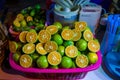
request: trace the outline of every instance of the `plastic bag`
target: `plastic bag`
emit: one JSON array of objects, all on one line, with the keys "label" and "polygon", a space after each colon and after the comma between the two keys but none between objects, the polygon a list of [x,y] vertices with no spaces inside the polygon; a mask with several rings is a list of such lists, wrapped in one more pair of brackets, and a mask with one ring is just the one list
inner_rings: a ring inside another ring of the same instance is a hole
[{"label": "plastic bag", "polygon": [[112,51],[117,52],[119,48],[118,48],[120,45],[119,46],[120,40],[120,23],[119,25],[120,21],[120,18],[119,20],[120,16],[120,15],[116,14],[117,15],[113,14],[115,15],[109,15],[108,18],[107,26],[106,31],[104,35],[103,39],[101,43],[101,51],[103,55],[104,55],[109,52],[114,52]]}]

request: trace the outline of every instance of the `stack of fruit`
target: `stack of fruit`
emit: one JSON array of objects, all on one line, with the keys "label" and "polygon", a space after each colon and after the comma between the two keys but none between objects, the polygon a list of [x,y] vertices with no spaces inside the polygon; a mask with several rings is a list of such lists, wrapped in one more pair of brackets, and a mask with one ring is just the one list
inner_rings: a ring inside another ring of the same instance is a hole
[{"label": "stack of fruit", "polygon": [[12,51],[13,56],[12,56],[14,61],[21,66],[25,68],[33,67],[36,68],[52,68],[56,69],[63,68],[84,68],[92,64],[95,64],[98,60],[98,55],[96,54],[99,50],[100,49],[100,45],[97,39],[95,38],[94,37],[91,31],[87,26],[87,23],[83,21],[81,22],[75,22],[73,28],[71,28],[68,26],[62,27],[62,24],[59,22],[54,22],[53,24],[46,27],[45,27],[38,32],[37,33],[36,29],[31,29],[28,31],[22,31],[19,36],[19,40],[18,42],[14,41],[9,41],[9,47],[11,53]]},{"label": "stack of fruit", "polygon": [[45,14],[45,10],[41,9],[41,6],[38,4],[36,4],[36,5],[32,7],[30,6],[22,10],[21,11],[21,12],[17,14],[13,22],[13,24],[10,28],[9,31],[12,35],[13,34],[17,35],[22,31],[30,30],[32,28],[36,30],[37,31],[38,31],[43,28],[46,20]]}]

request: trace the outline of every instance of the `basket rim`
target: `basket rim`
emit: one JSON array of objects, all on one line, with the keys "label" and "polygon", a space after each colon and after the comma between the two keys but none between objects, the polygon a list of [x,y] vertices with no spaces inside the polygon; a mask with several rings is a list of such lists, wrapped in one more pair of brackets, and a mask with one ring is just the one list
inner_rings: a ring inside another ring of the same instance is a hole
[{"label": "basket rim", "polygon": [[24,72],[33,73],[75,73],[86,72],[94,70],[100,67],[102,60],[102,56],[100,51],[97,52],[98,57],[98,61],[94,64],[88,66],[84,68],[77,68],[63,69],[64,68],[58,69],[53,69],[49,68],[45,69],[41,68],[32,68],[34,67],[28,68],[24,68],[18,64],[13,60],[12,55],[14,53],[10,53],[9,56],[9,62],[11,67],[16,70]]}]

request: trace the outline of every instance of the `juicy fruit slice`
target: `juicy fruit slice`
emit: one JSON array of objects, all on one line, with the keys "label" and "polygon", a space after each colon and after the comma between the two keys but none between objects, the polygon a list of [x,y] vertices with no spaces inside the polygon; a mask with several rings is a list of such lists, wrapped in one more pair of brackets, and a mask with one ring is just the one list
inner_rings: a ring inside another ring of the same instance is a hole
[{"label": "juicy fruit slice", "polygon": [[19,40],[23,43],[24,43],[28,42],[26,40],[26,36],[28,32],[29,31],[22,31],[19,36]]},{"label": "juicy fruit slice", "polygon": [[58,46],[56,42],[54,41],[49,41],[45,43],[44,47],[47,52],[49,52],[56,51],[58,48]]},{"label": "juicy fruit slice", "polygon": [[75,22],[75,29],[80,31],[84,31],[86,29],[87,25],[87,23],[83,21],[79,22]]},{"label": "juicy fruit slice", "polygon": [[45,42],[50,41],[51,37],[51,35],[48,31],[44,30],[41,30],[38,35],[38,38],[41,43],[47,43]]},{"label": "juicy fruit slice", "polygon": [[70,29],[64,29],[61,34],[63,39],[66,40],[72,40],[74,35],[74,32]]},{"label": "juicy fruit slice", "polygon": [[94,40],[90,40],[88,43],[88,49],[92,52],[98,52],[100,48],[100,45],[98,41]]},{"label": "juicy fruit slice", "polygon": [[59,52],[55,51],[51,52],[50,52],[47,57],[49,64],[53,65],[57,65],[60,64],[60,63],[62,59],[62,58]]},{"label": "juicy fruit slice", "polygon": [[58,32],[58,28],[54,25],[49,25],[51,26],[47,26],[46,29],[49,33],[50,31],[51,36],[52,35]]},{"label": "juicy fruit slice", "polygon": [[35,44],[31,43],[29,43],[25,44],[22,48],[22,51],[26,54],[32,54],[35,50]]},{"label": "juicy fruit slice", "polygon": [[87,56],[83,54],[77,56],[75,61],[77,66],[81,68],[84,68],[88,66],[89,61]]},{"label": "juicy fruit slice", "polygon": [[45,56],[40,56],[37,60],[37,66],[41,68],[47,68],[49,65],[47,59],[47,57]]},{"label": "juicy fruit slice", "polygon": [[78,41],[81,37],[82,35],[80,31],[75,29],[73,29],[74,32],[73,41]]},{"label": "juicy fruit slice", "polygon": [[87,29],[83,32],[83,36],[86,41],[89,41],[93,39],[93,35],[91,31]]},{"label": "juicy fruit slice", "polygon": [[37,33],[35,32],[29,31],[31,32],[27,32],[26,37],[27,42],[31,43],[35,43],[37,40]]},{"label": "juicy fruit slice", "polygon": [[47,54],[47,51],[44,49],[43,44],[44,43],[38,43],[36,46],[36,50],[39,54],[43,55]]},{"label": "juicy fruit slice", "polygon": [[32,66],[32,63],[33,61],[30,55],[26,54],[22,54],[24,55],[21,55],[20,60],[21,61],[19,61],[21,66],[25,68],[28,68]]},{"label": "juicy fruit slice", "polygon": [[27,16],[26,20],[27,22],[32,21],[33,21],[33,18],[31,16]]},{"label": "juicy fruit slice", "polygon": [[58,34],[54,34],[53,37],[53,41],[55,41],[58,45],[62,45],[63,41],[62,37]]},{"label": "juicy fruit slice", "polygon": [[18,48],[18,44],[14,41],[9,41],[9,48],[10,52],[15,53],[16,52]]},{"label": "juicy fruit slice", "polygon": [[63,56],[61,63],[61,66],[64,68],[71,68],[73,64],[72,59],[66,56]]},{"label": "juicy fruit slice", "polygon": [[18,21],[22,21],[24,18],[23,14],[20,13],[16,15],[18,16],[16,17]]},{"label": "juicy fruit slice", "polygon": [[76,47],[73,45],[69,46],[68,45],[65,49],[65,53],[68,57],[73,58],[75,58],[78,54],[78,52],[77,47]]},{"label": "juicy fruit slice", "polygon": [[16,27],[20,27],[20,24],[18,20],[14,20],[13,23],[14,26]]}]

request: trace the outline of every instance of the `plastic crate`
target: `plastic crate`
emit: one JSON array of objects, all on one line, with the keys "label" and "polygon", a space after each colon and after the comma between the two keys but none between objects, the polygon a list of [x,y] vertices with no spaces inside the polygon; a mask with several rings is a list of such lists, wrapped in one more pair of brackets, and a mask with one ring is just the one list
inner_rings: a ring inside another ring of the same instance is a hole
[{"label": "plastic crate", "polygon": [[94,64],[87,66],[89,67],[83,68],[76,68],[64,69],[60,68],[62,69],[56,69],[46,68],[48,69],[36,68],[33,67],[29,68],[24,68],[19,65],[20,64],[15,63],[13,59],[12,58],[12,53],[10,53],[9,58],[9,62],[11,67],[16,70],[23,72],[25,72],[25,73],[30,75],[26,75],[29,77],[36,78],[40,77],[38,78],[47,79],[58,79],[56,80],[61,79],[80,79],[84,78],[87,72],[95,70],[99,68],[101,64],[102,58],[100,51],[97,52],[98,57],[98,61]]}]

